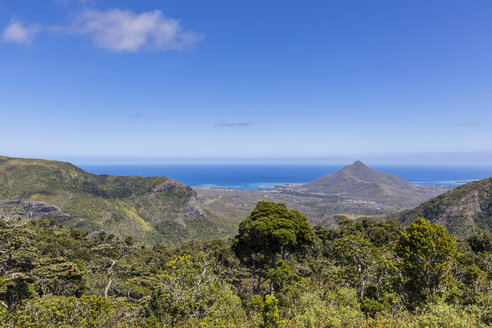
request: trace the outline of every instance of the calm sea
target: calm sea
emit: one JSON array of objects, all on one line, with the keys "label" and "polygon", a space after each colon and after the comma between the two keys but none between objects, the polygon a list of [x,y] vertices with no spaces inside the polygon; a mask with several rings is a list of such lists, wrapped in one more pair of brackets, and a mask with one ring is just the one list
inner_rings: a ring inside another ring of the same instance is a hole
[{"label": "calm sea", "polygon": [[[292,184],[307,183],[313,180],[341,169],[345,165],[192,165],[80,165],[84,170],[96,174],[155,176],[167,176],[177,180],[186,185],[197,186],[226,187],[240,189],[253,189],[268,188],[282,184]],[[413,166],[391,165],[371,165],[371,168],[387,173],[393,174],[403,179],[416,184],[435,185],[459,185],[472,181],[492,177],[492,166]]]}]

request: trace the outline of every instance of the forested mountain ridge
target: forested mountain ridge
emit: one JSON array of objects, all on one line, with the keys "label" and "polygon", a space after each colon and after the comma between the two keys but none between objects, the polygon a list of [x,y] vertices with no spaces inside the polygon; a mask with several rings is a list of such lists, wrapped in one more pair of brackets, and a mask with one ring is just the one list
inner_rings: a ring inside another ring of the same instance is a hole
[{"label": "forested mountain ridge", "polygon": [[413,209],[389,215],[388,218],[399,220],[402,224],[407,225],[418,217],[423,217],[433,222],[443,225],[453,234],[459,236],[469,236],[475,233],[481,229],[492,231],[492,178],[489,178],[481,180],[467,183],[427,201]]},{"label": "forested mountain ridge", "polygon": [[0,161],[0,215],[10,220],[38,218],[49,218],[70,227],[75,227],[94,233],[104,231],[109,234],[113,233],[121,238],[130,236],[139,241],[152,244],[158,242],[175,242],[191,239],[201,239],[232,234],[236,228],[236,224],[225,222],[217,223],[217,219],[211,216],[206,216],[197,203],[195,190],[167,177],[116,176],[91,174],[69,163],[36,159],[11,158],[1,156]]}]

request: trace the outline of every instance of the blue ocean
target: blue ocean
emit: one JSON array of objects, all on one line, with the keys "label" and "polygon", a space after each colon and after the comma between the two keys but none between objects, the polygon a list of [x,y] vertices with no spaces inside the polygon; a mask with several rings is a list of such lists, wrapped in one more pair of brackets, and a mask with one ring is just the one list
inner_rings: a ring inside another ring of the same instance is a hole
[{"label": "blue ocean", "polygon": [[[345,165],[280,165],[276,164],[260,165],[200,165],[196,164],[176,165],[106,165],[79,165],[85,170],[94,174],[107,174],[124,176],[129,175],[152,176],[167,176],[177,180],[184,184],[192,186],[200,186],[221,187],[241,189],[259,189],[270,188],[276,185],[287,184],[296,184],[307,183],[315,179],[342,169]],[[448,185],[455,186],[476,180],[492,177],[492,166],[414,166],[392,165],[370,165],[371,168],[387,173],[393,174],[403,179],[416,184],[433,185]]]}]

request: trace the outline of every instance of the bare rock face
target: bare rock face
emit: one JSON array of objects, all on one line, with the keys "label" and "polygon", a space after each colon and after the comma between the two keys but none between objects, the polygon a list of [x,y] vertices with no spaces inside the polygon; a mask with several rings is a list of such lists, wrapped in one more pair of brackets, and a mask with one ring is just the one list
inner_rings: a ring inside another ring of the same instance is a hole
[{"label": "bare rock face", "polygon": [[58,217],[65,217],[69,215],[61,212],[59,208],[52,205],[48,205],[44,202],[40,201],[32,201],[12,200],[8,200],[0,203],[0,208],[10,207],[14,206],[13,210],[15,211],[13,212],[5,214],[10,215],[18,215],[25,216],[30,218],[39,217],[53,216]]},{"label": "bare rock face", "polygon": [[186,227],[186,221],[203,218],[206,216],[200,208],[197,199],[197,195],[195,191],[193,191],[192,198],[191,196],[187,204],[183,209],[180,214],[179,217],[174,220],[175,222],[176,223],[184,227]]},{"label": "bare rock face", "polygon": [[21,204],[21,200],[5,200],[7,201],[0,202],[0,207],[8,206],[12,205],[16,205]]},{"label": "bare rock face", "polygon": [[205,217],[205,215],[201,209],[200,208],[198,203],[197,198],[196,192],[193,192],[193,195],[188,202],[187,206],[183,209],[182,213],[182,217],[186,220],[190,220],[197,219]]},{"label": "bare rock face", "polygon": [[160,185],[151,192],[157,193],[158,192],[163,192],[171,190],[174,190],[182,186],[179,182],[175,180],[169,179],[169,180]]},{"label": "bare rock face", "polygon": [[47,203],[39,201],[35,201],[33,202],[24,202],[23,206],[24,210],[28,211],[32,213],[46,213],[57,212],[60,210],[55,206],[50,206],[45,204]]},{"label": "bare rock face", "polygon": [[174,222],[184,228],[187,228],[186,221],[203,218],[205,217],[205,215],[199,206],[197,199],[197,195],[195,191],[191,187],[183,185],[178,181],[171,179],[161,184],[151,191],[155,194],[170,191],[183,191],[190,195],[189,199],[185,206],[181,210],[178,216],[174,220]]}]

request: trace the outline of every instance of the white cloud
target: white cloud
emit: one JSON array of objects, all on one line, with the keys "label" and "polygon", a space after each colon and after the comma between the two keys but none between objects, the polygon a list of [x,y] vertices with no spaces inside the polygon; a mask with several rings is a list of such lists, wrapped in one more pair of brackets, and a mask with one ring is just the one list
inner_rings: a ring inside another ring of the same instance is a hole
[{"label": "white cloud", "polygon": [[202,35],[193,32],[183,31],[179,20],[174,19],[163,16],[162,12],[158,10],[138,14],[129,10],[111,9],[104,11],[90,9],[86,9],[77,17],[74,24],[70,30],[73,33],[85,35],[91,37],[97,46],[113,52],[136,52],[143,49],[160,50],[175,50],[184,48],[192,45],[202,39]]},{"label": "white cloud", "polygon": [[25,26],[20,22],[14,18],[6,28],[3,33],[2,38],[3,41],[24,44],[30,44],[33,39],[35,34],[39,32],[41,26],[37,24],[32,24]]}]

